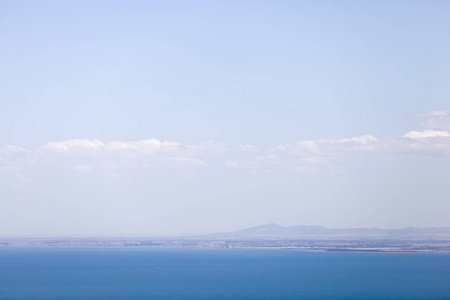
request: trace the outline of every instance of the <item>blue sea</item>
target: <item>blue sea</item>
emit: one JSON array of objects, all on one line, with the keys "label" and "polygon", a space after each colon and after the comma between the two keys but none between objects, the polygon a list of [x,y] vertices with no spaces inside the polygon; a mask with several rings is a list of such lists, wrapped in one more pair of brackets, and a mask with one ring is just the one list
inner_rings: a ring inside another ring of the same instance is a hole
[{"label": "blue sea", "polygon": [[36,247],[32,248],[0,247],[0,299],[165,299],[238,299],[242,300],[259,299],[450,299],[450,254],[396,253],[338,253],[306,252],[291,250],[249,250],[169,248],[103,248],[99,247],[85,248],[70,248]]}]

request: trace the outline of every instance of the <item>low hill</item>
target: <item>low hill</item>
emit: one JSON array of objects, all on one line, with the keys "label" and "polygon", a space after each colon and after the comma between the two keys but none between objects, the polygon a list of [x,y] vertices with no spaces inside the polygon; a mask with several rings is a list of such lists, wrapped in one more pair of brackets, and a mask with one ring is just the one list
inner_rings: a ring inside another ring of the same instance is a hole
[{"label": "low hill", "polygon": [[320,226],[308,226],[302,225],[285,227],[272,223],[264,225],[249,228],[231,232],[225,232],[206,235],[205,238],[214,239],[278,239],[319,238],[330,239],[359,238],[414,239],[441,239],[450,240],[450,228],[438,228],[434,227],[430,228],[422,228],[410,227],[402,229],[361,228],[350,228],[330,229]]}]

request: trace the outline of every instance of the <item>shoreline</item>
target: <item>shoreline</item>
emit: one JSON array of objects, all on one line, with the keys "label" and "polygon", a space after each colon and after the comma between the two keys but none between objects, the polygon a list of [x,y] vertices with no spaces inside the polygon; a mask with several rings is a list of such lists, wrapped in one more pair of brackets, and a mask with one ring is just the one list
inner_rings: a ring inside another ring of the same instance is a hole
[{"label": "shoreline", "polygon": [[425,253],[450,253],[450,246],[442,248],[443,247],[430,247],[426,249],[416,248],[408,248],[394,247],[390,248],[382,247],[379,248],[375,247],[368,248],[352,247],[306,247],[260,246],[238,246],[228,247],[208,245],[133,245],[115,245],[111,244],[107,245],[103,244],[70,244],[24,243],[12,243],[10,244],[0,243],[0,249],[11,248],[59,248],[74,249],[78,248],[103,249],[168,249],[193,249],[216,250],[221,250],[225,251],[230,250],[263,250],[288,251],[311,252],[334,253]]}]

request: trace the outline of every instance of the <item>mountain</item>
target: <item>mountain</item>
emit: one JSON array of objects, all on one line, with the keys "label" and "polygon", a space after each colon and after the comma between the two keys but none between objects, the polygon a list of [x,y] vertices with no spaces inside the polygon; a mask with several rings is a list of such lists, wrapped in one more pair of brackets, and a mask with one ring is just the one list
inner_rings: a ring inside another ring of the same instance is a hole
[{"label": "mountain", "polygon": [[286,227],[273,223],[269,224],[253,227],[232,232],[225,232],[206,235],[203,237],[214,239],[276,239],[317,238],[335,239],[352,238],[395,238],[400,239],[404,238],[411,239],[450,239],[450,227],[438,228],[434,227],[430,228],[420,228],[412,227],[401,229],[360,228],[352,228],[330,229],[320,226],[307,226],[303,225]]}]

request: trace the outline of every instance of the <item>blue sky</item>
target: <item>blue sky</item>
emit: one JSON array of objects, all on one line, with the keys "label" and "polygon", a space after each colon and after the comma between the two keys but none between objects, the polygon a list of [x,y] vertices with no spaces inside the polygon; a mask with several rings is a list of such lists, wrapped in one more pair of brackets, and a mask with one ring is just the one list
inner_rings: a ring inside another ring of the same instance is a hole
[{"label": "blue sky", "polygon": [[332,227],[358,227],[449,226],[448,186],[450,111],[450,37],[449,3],[444,1],[40,1],[1,1],[0,6],[0,81],[0,121],[1,235],[126,234],[183,234],[229,230],[272,222],[285,225],[314,224]]}]

